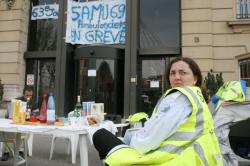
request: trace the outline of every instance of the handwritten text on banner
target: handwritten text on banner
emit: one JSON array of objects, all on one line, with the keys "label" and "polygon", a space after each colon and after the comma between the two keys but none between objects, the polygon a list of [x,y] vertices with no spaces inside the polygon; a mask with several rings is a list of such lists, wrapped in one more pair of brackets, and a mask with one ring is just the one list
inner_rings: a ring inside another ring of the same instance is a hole
[{"label": "handwritten text on banner", "polygon": [[31,20],[46,19],[50,19],[48,18],[54,19],[58,19],[58,17],[59,5],[57,4],[48,4],[46,5],[42,5],[32,6],[31,19]]},{"label": "handwritten text on banner", "polygon": [[126,6],[126,0],[117,0],[86,2],[77,2],[70,0],[68,0],[68,11],[66,37],[66,42],[74,44],[98,44],[96,43],[105,44],[125,44],[125,28]]}]

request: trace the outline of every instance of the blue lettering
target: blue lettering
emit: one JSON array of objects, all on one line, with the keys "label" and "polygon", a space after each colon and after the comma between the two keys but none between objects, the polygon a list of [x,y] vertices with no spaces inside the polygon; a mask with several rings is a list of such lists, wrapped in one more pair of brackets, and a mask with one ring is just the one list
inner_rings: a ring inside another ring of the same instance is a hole
[{"label": "blue lettering", "polygon": [[80,16],[79,11],[78,13],[78,8],[79,10],[80,6],[73,6],[71,9],[72,13],[71,17],[73,21],[78,20]]},{"label": "blue lettering", "polygon": [[120,21],[122,22],[119,23],[120,25],[121,30],[122,28],[125,29],[125,22]]},{"label": "blue lettering", "polygon": [[119,27],[119,23],[115,23],[114,26],[115,29],[118,29]]},{"label": "blue lettering", "polygon": [[120,31],[118,31],[118,33],[116,35],[112,34],[113,40],[115,43],[118,43],[117,40],[118,39],[120,35]]},{"label": "blue lettering", "polygon": [[82,9],[82,19],[84,19],[84,15],[86,15],[88,20],[89,20],[90,15],[90,11],[88,7],[89,6],[83,6]]},{"label": "blue lettering", "polygon": [[104,24],[100,24],[100,29],[103,29],[105,25]]},{"label": "blue lettering", "polygon": [[85,24],[89,26],[87,26],[88,29],[92,29],[93,27],[93,25],[91,24]]},{"label": "blue lettering", "polygon": [[[104,30],[103,43],[110,43],[111,41],[110,42],[110,37],[109,36],[112,36],[112,31],[108,30],[106,30],[105,32]],[[109,34],[110,34],[111,35],[109,35]]]},{"label": "blue lettering", "polygon": [[121,15],[117,18],[121,18],[125,17],[125,14],[126,8],[125,4],[121,4],[118,9],[118,10],[120,14]]},{"label": "blue lettering", "polygon": [[[103,32],[99,30],[96,30],[95,33],[95,42],[101,43],[103,42],[102,38],[103,36]],[[100,42],[98,42],[98,41],[99,41]]]},{"label": "blue lettering", "polygon": [[89,31],[85,33],[85,39],[90,42],[94,41],[94,37],[95,38],[93,34],[93,31]]},{"label": "blue lettering", "polygon": [[103,7],[102,15],[102,19],[105,20],[107,20],[109,16],[109,6],[107,3],[106,6],[106,10],[104,10],[105,8]]},{"label": "blue lettering", "polygon": [[32,11],[32,15],[33,17],[37,17],[38,15],[37,10],[39,9],[37,8],[33,8]]},{"label": "blue lettering", "polygon": [[[91,43],[103,43],[107,44],[112,43],[125,43],[126,38],[125,31],[126,4],[110,3],[104,3],[85,3],[88,5],[83,4],[79,5],[79,4],[72,5],[71,10],[72,13],[70,17],[73,24],[71,32],[71,37],[72,42],[76,43],[80,41],[84,42],[85,41]],[[49,7],[45,6],[43,11],[45,15],[51,14],[51,8]],[[40,16],[41,11],[40,13],[39,8],[37,12]],[[86,33],[82,33],[83,30]]]},{"label": "blue lettering", "polygon": [[53,9],[50,9],[50,6],[47,6],[46,4],[45,9],[45,15],[47,16],[51,16],[53,13]]},{"label": "blue lettering", "polygon": [[[125,30],[124,30],[117,31],[119,32],[115,34],[111,31],[113,30],[106,30],[104,31],[96,30],[94,31],[89,31],[86,33],[85,34],[85,38],[88,42],[105,43],[105,44],[112,43],[120,43],[124,44],[125,42]],[[77,34],[77,36],[78,37],[79,34]],[[76,34],[74,34],[72,35],[76,35]]]},{"label": "blue lettering", "polygon": [[111,9],[110,12],[110,16],[113,18],[117,18],[118,16],[118,14],[115,9],[116,7],[117,9],[118,5],[114,5]]},{"label": "blue lettering", "polygon": [[39,17],[42,17],[44,14],[44,8],[40,7],[39,9],[39,13],[41,13],[37,16]]},{"label": "blue lettering", "polygon": [[93,4],[92,8],[91,19],[92,21],[94,17],[96,17],[97,14],[95,13],[99,12],[98,15],[98,20],[100,20],[101,15],[101,11],[103,11],[103,5],[99,4],[98,6],[94,6]]},{"label": "blue lettering", "polygon": [[107,28],[112,29],[112,23],[107,23]]},{"label": "blue lettering", "polygon": [[71,38],[72,42],[76,42],[77,41],[75,40],[80,41],[80,31],[78,30],[79,31],[73,30],[71,30]]},{"label": "blue lettering", "polygon": [[83,20],[77,20],[77,27],[79,28],[83,28]]},{"label": "blue lettering", "polygon": [[120,32],[119,44],[120,43],[125,44],[125,29],[122,29]]}]

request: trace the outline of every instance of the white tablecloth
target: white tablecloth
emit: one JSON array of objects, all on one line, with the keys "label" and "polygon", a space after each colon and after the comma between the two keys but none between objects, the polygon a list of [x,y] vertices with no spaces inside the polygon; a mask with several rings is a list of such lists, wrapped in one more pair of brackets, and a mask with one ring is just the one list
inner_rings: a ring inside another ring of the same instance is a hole
[{"label": "white tablecloth", "polygon": [[[81,126],[54,126],[26,125],[22,125],[12,124],[12,120],[0,118],[0,132],[3,132],[16,133],[16,138],[17,146],[15,146],[14,166],[18,165],[18,151],[20,144],[21,134],[19,133],[43,134],[47,134],[51,135],[56,134],[73,134],[79,137],[80,156],[80,160],[81,166],[88,166],[88,153],[87,142],[91,142],[92,144],[92,136],[94,132],[101,128],[105,128],[106,129],[114,134],[118,131],[117,130],[113,122],[111,121],[105,121],[98,125],[89,126],[85,125]],[[87,137],[88,137],[90,141],[86,141]]]},{"label": "white tablecloth", "polygon": [[29,132],[44,132],[57,129],[63,130],[78,131],[86,130],[91,133],[101,128],[105,128],[106,129],[114,134],[117,132],[117,128],[116,127],[112,121],[105,121],[97,125],[89,126],[85,125],[81,126],[70,126],[72,125],[65,126],[61,126],[45,125],[47,126],[39,125],[27,125],[13,124],[11,119],[1,119],[0,117],[0,127],[3,128],[14,128],[18,130],[18,131]]}]

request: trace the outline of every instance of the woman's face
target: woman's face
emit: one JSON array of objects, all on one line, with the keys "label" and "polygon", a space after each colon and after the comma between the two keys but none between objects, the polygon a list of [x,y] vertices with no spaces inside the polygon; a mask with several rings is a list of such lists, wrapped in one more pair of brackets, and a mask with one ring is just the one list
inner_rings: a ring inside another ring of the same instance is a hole
[{"label": "woman's face", "polygon": [[182,61],[178,61],[178,62],[173,63],[170,69],[169,78],[172,89],[174,87],[192,86],[194,86],[195,85],[197,81],[197,77],[193,75],[193,73],[189,66],[186,62]]}]

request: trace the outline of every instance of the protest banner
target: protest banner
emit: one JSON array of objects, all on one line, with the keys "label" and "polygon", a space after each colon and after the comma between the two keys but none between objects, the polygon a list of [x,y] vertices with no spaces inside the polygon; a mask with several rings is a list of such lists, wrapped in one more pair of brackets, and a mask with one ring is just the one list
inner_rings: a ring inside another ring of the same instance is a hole
[{"label": "protest banner", "polygon": [[79,2],[68,0],[67,22],[66,37],[66,43],[77,44],[125,44],[125,29],[126,7],[126,0],[117,0],[101,1],[83,2]]}]

